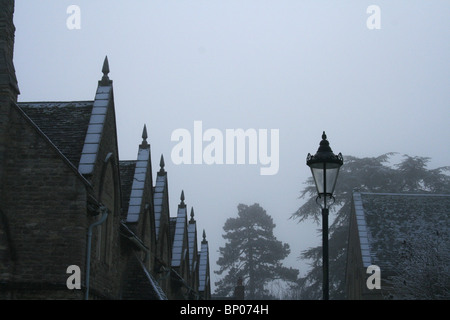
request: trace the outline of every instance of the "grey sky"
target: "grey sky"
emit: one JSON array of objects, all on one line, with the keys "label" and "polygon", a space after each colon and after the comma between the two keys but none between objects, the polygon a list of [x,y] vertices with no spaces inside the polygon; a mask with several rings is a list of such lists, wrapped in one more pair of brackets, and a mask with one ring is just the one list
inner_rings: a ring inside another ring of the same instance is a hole
[{"label": "grey sky", "polygon": [[[259,203],[275,220],[277,238],[292,245],[289,266],[305,269],[296,259],[301,251],[320,242],[315,225],[294,223],[289,217],[302,203],[298,195],[310,173],[305,163],[307,152],[316,152],[322,131],[326,130],[333,152],[362,157],[375,156],[391,151],[432,158],[431,167],[450,165],[448,142],[450,135],[450,1],[286,1],[217,1],[57,0],[16,0],[15,23],[16,27],[15,64],[21,94],[18,101],[93,100],[104,57],[108,56],[113,81],[120,154],[121,160],[136,159],[144,122],[147,126],[153,161],[153,172],[158,168],[160,154],[164,155],[169,178],[171,215],[175,215],[180,193],[184,189],[188,206],[194,206],[200,232],[204,227],[210,244],[211,271],[216,270],[217,250],[223,245],[222,228],[226,219],[237,214],[237,205]],[[173,165],[170,155],[175,143],[170,140],[172,132],[181,127],[192,132],[195,119],[202,121],[204,130],[214,128],[222,130],[238,128],[280,129],[280,166],[277,176],[263,176],[259,174],[260,165]],[[381,10],[381,29],[369,30],[366,25],[368,5],[377,4]],[[81,8],[81,29],[69,30],[66,25],[68,6],[75,4]],[[212,272],[212,282],[219,280]]]}]

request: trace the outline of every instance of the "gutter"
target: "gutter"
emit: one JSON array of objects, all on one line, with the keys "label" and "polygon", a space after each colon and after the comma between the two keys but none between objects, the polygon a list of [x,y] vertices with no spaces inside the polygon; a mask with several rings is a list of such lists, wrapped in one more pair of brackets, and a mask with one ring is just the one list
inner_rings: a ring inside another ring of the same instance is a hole
[{"label": "gutter", "polygon": [[86,283],[85,300],[89,300],[89,294],[90,272],[90,262],[91,250],[92,232],[93,228],[105,222],[108,216],[108,210],[105,206],[101,206],[100,211],[102,212],[102,216],[99,221],[93,223],[89,226],[87,234],[87,251],[86,256],[87,254],[86,261]]}]

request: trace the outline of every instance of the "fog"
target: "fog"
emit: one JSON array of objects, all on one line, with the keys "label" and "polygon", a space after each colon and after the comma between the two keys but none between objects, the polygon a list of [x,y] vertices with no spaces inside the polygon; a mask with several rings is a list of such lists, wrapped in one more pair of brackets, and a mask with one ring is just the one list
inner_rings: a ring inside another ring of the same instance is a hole
[{"label": "fog", "polygon": [[[109,56],[110,76],[113,82],[120,160],[136,160],[143,127],[147,126],[154,174],[158,170],[160,154],[164,154],[168,174],[171,216],[175,216],[180,194],[184,189],[186,205],[194,207],[200,236],[204,228],[209,242],[212,285],[219,279],[214,273],[219,247],[224,245],[222,228],[227,218],[237,215],[237,205],[258,203],[274,218],[276,238],[291,245],[291,254],[285,263],[304,274],[309,266],[297,259],[303,249],[320,244],[319,226],[309,223],[299,223],[289,218],[304,201],[298,198],[310,173],[305,155],[316,152],[324,129],[334,152],[361,157],[377,156],[387,152],[431,157],[430,168],[450,165],[448,142],[450,135],[450,4],[449,0],[417,1],[254,1],[230,0],[200,1],[74,0],[16,1],[15,18],[16,36],[14,61],[21,94],[18,101],[60,101],[93,100],[105,56]],[[258,140],[258,151],[265,147],[273,151],[278,147],[278,171],[264,175],[260,169],[269,166],[259,152],[251,162],[249,148],[242,161],[226,161],[231,151],[226,146],[227,130],[253,130]],[[173,153],[181,139],[173,140],[171,135],[181,129],[191,134],[191,164],[183,163]],[[70,4],[80,8],[78,26],[71,20],[74,11],[68,11]],[[195,121],[202,121],[202,132],[195,138]],[[261,129],[269,133],[265,144],[261,142]],[[211,143],[219,140],[222,134],[223,148]],[[278,141],[269,134],[276,130],[280,133]],[[377,11],[367,11],[370,5],[376,5]],[[207,131],[211,140],[204,139]]]}]

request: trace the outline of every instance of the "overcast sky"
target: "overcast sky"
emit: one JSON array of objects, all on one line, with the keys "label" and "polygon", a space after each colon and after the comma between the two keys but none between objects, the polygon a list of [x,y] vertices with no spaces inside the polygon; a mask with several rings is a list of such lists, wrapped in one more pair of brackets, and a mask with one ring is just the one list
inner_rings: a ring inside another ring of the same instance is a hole
[{"label": "overcast sky", "polygon": [[[415,1],[383,1],[215,0],[165,1],[111,0],[17,0],[15,14],[16,37],[14,61],[21,94],[18,101],[61,101],[94,100],[104,58],[107,54],[113,82],[120,156],[120,160],[136,160],[144,122],[147,127],[152,154],[153,172],[157,171],[160,155],[164,154],[169,180],[171,215],[175,216],[180,194],[184,188],[187,205],[194,208],[200,234],[204,228],[209,241],[212,284],[219,279],[215,274],[218,248],[224,245],[222,228],[227,218],[237,216],[237,205],[258,203],[275,219],[277,239],[290,244],[292,252],[286,263],[305,272],[305,265],[296,260],[301,251],[320,243],[319,226],[289,220],[290,216],[303,202],[297,198],[311,172],[305,163],[307,153],[316,153],[323,129],[327,133],[333,152],[362,157],[377,156],[390,151],[432,158],[431,168],[450,164],[449,140],[450,136],[450,4],[449,0]],[[171,141],[171,134],[182,127],[194,135],[194,121],[202,121],[203,131],[214,129],[225,136],[226,129],[279,129],[279,169],[276,175],[260,175],[261,163],[236,165],[174,164],[170,155],[177,142]],[[70,4],[80,8],[80,28],[68,29],[73,11],[66,12]],[[370,5],[377,5],[379,15],[367,10]],[[382,28],[368,29],[368,25]]]}]

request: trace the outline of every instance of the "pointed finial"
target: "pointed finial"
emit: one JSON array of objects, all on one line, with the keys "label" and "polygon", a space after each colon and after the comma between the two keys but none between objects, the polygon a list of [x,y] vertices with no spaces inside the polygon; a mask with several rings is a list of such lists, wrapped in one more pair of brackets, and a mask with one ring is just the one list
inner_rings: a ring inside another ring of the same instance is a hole
[{"label": "pointed finial", "polygon": [[146,141],[148,137],[147,132],[146,125],[144,124],[143,132],[142,135],[143,141]]},{"label": "pointed finial", "polygon": [[148,145],[147,141],[146,141],[148,137],[147,132],[146,126],[144,123],[144,126],[142,134],[142,138],[143,140],[140,146],[141,147],[148,147]]},{"label": "pointed finial", "polygon": [[104,60],[102,71],[105,77],[107,77],[110,71],[109,66],[107,55]]},{"label": "pointed finial", "polygon": [[195,221],[194,218],[194,211],[193,207],[191,207],[191,211],[190,215],[191,217],[190,221],[194,222]]},{"label": "pointed finial", "polygon": [[161,172],[162,171],[164,171],[165,164],[163,154],[161,154],[160,163]]},{"label": "pointed finial", "polygon": [[203,237],[202,244],[207,244],[206,235],[205,229],[203,229]]},{"label": "pointed finial", "polygon": [[107,56],[105,56],[105,57],[102,69],[103,75],[102,79],[100,82],[101,85],[109,85],[113,82],[109,79],[108,75],[110,71],[109,66],[109,64]]},{"label": "pointed finial", "polygon": [[181,202],[181,204],[184,204],[185,197],[184,194],[184,190],[182,190],[180,198]]}]

